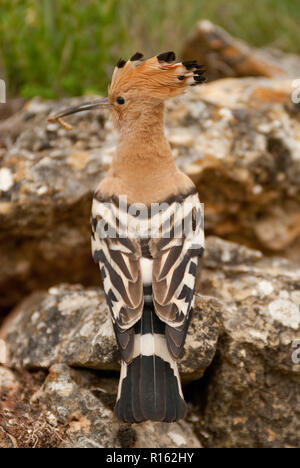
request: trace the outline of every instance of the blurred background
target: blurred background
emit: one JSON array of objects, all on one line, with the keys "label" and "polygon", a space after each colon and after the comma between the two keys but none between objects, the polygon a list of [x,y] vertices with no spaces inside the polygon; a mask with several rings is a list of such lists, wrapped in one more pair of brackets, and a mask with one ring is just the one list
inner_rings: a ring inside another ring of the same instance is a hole
[{"label": "blurred background", "polygon": [[178,53],[183,49],[184,42],[194,27],[197,19],[205,18],[223,27],[233,35],[238,37],[257,47],[272,46],[287,52],[300,53],[300,9],[298,0],[190,0],[186,2],[179,0],[120,0],[2,0],[0,4],[0,76],[6,79],[8,86],[8,95],[29,98],[39,95],[44,98],[55,98],[63,96],[104,93],[107,88],[113,66],[120,56],[128,57],[137,49],[148,55],[154,55],[161,51],[175,49]]}]

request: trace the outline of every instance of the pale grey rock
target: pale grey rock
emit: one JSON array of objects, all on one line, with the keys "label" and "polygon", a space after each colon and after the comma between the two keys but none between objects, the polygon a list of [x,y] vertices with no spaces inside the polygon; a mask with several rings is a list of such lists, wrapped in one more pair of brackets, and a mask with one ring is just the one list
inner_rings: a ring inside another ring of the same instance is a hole
[{"label": "pale grey rock", "polygon": [[50,368],[50,372],[40,390],[33,395],[32,400],[39,403],[42,409],[51,413],[58,421],[67,427],[64,439],[58,447],[65,448],[170,448],[176,447],[181,448],[191,447],[200,448],[201,444],[194,434],[190,424],[186,422],[170,423],[172,424],[148,422],[133,425],[120,423],[116,418],[113,413],[117,390],[117,379],[106,377],[94,371],[73,369],[63,364],[56,364]]},{"label": "pale grey rock", "polygon": [[[177,446],[185,434],[199,437],[204,447],[300,447],[300,363],[296,345],[300,343],[300,296],[299,292],[300,269],[285,259],[264,257],[261,252],[213,237],[208,237],[202,273],[197,286],[196,309],[185,347],[185,353],[179,365],[185,383],[184,388],[190,411],[186,420],[179,423],[163,437],[167,426],[147,424],[145,432],[143,426],[117,425],[112,412],[115,401],[118,375],[106,373],[119,369],[118,355],[102,292],[93,288],[65,285],[54,287],[47,292],[33,295],[19,307],[4,325],[2,336],[6,341],[10,366],[30,369],[39,368],[50,369],[49,375],[33,397],[32,403],[41,405],[46,418],[57,423],[62,437],[61,446],[124,446],[141,447],[148,443],[159,444],[158,440],[169,447]],[[96,424],[98,413],[104,421],[110,421],[111,431]],[[90,410],[85,402],[91,402]],[[157,432],[159,439],[153,440]]]},{"label": "pale grey rock", "polygon": [[16,448],[15,442],[13,438],[0,426],[0,448]]},{"label": "pale grey rock", "polygon": [[[109,145],[111,126],[102,113],[85,114],[84,121],[75,120],[74,131],[68,132],[55,124],[46,123],[49,114],[63,107],[75,104],[85,98],[63,100],[58,103],[37,99],[28,102],[22,111],[9,119],[9,126],[16,135],[6,149],[1,149],[0,200],[0,233],[2,266],[0,270],[0,307],[4,310],[14,304],[27,293],[36,289],[46,288],[58,281],[69,281],[95,285],[100,282],[97,270],[91,259],[89,218],[93,191],[107,169],[108,165],[104,141]],[[6,121],[0,124],[0,140],[2,128]],[[10,121],[17,117],[16,123]],[[8,137],[6,128],[3,133]]]},{"label": "pale grey rock", "polygon": [[[18,308],[17,312],[5,327],[8,365],[15,368],[37,369],[41,368],[47,369],[57,362],[65,363],[75,367],[82,367],[103,370],[119,370],[120,366],[119,355],[108,309],[106,305],[104,293],[98,288],[84,288],[80,286],[63,285],[50,288],[48,293],[34,295],[30,297]],[[221,307],[217,300],[209,297],[197,297],[192,323],[188,333],[184,354],[179,364],[180,372],[185,380],[194,380],[201,377],[213,358],[215,353],[219,330],[218,317]]]},{"label": "pale grey rock", "polygon": [[14,392],[18,389],[19,385],[19,383],[14,374],[13,371],[8,368],[1,365],[0,366],[0,389],[6,393],[7,394]]},{"label": "pale grey rock", "polygon": [[260,253],[234,244],[209,238],[207,249],[218,253],[203,273],[200,288],[202,292],[213,296],[223,303],[220,337],[217,352],[205,383],[205,404],[196,426],[204,445],[210,447],[286,447],[300,447],[300,441],[300,316],[300,269],[283,259],[261,257]]},{"label": "pale grey rock", "polygon": [[185,126],[186,133],[192,137],[194,142],[193,148],[173,145],[181,167],[193,180],[198,188],[200,199],[204,204],[205,224],[206,232],[231,240],[258,248],[263,251],[289,257],[296,263],[300,258],[300,215],[300,147],[297,135],[300,131],[299,122],[299,104],[292,102],[293,80],[285,79],[243,78],[229,78],[212,82],[199,87],[180,104],[180,100],[170,103],[168,117],[171,132],[175,134]]}]

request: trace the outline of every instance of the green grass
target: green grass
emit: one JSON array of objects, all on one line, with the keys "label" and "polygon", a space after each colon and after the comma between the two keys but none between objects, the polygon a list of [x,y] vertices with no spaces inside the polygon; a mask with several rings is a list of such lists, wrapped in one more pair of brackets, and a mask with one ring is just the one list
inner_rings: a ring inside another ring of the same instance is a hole
[{"label": "green grass", "polygon": [[291,52],[300,53],[300,0],[295,0],[41,0],[0,0],[0,77],[6,78],[9,96],[19,95],[27,97],[38,95],[49,98],[66,95],[76,95],[106,92],[113,65],[121,55],[125,57],[139,50],[149,55],[171,49],[180,54],[184,40],[193,28],[196,21],[202,18],[207,18],[226,28],[230,33],[243,39],[256,46],[272,45]]}]

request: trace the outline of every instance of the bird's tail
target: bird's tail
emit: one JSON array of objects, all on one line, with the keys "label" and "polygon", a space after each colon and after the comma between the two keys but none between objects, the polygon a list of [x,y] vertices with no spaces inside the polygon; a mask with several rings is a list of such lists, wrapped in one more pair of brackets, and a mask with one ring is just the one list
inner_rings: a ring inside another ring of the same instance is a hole
[{"label": "bird's tail", "polygon": [[164,333],[164,324],[156,317],[152,304],[144,307],[143,315],[140,321],[135,327],[134,347],[133,360],[128,364],[122,361],[121,372],[115,414],[121,421],[133,423],[149,420],[157,421],[172,422],[185,417],[186,411],[186,404],[183,397],[176,361],[171,356],[168,350]]}]

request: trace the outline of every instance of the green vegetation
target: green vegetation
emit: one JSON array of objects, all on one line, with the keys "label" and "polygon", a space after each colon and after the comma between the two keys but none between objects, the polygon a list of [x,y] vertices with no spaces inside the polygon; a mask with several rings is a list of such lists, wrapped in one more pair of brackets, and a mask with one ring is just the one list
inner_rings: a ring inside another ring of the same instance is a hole
[{"label": "green vegetation", "polygon": [[105,92],[113,65],[121,55],[126,57],[138,50],[150,55],[173,48],[179,54],[184,40],[192,29],[196,21],[202,18],[207,18],[223,26],[231,33],[256,46],[272,45],[287,51],[300,53],[300,0],[101,0],[0,0],[0,76],[6,78],[10,96],[20,94],[26,97],[38,95],[48,98],[65,95],[75,95]]}]

